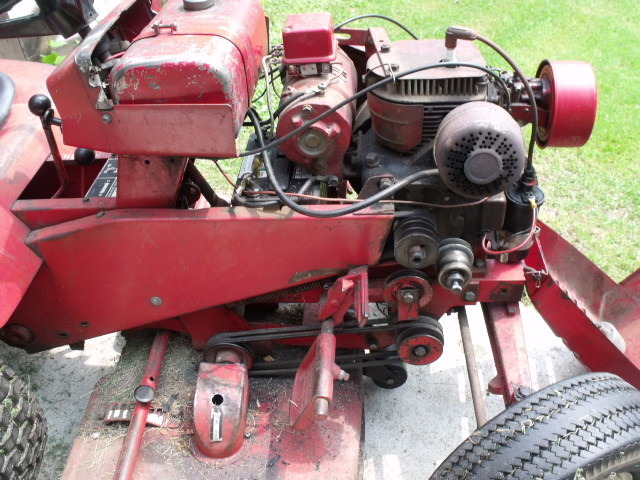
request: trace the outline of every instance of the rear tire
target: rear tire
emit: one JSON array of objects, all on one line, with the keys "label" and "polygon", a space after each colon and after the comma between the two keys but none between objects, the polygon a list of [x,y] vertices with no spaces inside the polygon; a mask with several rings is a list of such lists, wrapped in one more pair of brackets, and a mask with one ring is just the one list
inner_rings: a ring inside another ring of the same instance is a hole
[{"label": "rear tire", "polygon": [[[475,432],[453,452],[433,474],[432,479],[568,479],[588,480],[613,478],[629,480],[640,480],[640,392],[619,377],[606,373],[590,373],[551,385],[513,405]],[[618,476],[609,476],[615,472]]]},{"label": "rear tire", "polygon": [[43,412],[37,401],[29,391],[27,385],[17,377],[14,371],[0,361],[0,480],[24,480],[36,478],[42,461],[47,435],[47,427]]}]

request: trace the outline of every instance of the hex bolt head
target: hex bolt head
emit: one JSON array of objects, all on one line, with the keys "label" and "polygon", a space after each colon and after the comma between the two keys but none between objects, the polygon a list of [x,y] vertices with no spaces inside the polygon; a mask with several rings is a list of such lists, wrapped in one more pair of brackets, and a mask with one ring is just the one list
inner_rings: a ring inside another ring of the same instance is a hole
[{"label": "hex bolt head", "polygon": [[390,51],[391,47],[390,45],[385,43],[380,46],[380,49],[381,53],[387,53]]},{"label": "hex bolt head", "polygon": [[309,104],[302,106],[302,113],[307,116],[313,114],[314,110],[312,105],[307,105]]},{"label": "hex bolt head", "polygon": [[392,186],[393,182],[391,178],[381,178],[378,182],[378,186],[381,190],[384,189],[388,188]]},{"label": "hex bolt head", "polygon": [[403,303],[408,304],[414,303],[416,300],[416,296],[415,292],[411,291],[404,291],[406,292],[401,292],[401,298],[403,302]]},{"label": "hex bolt head", "polygon": [[105,124],[110,124],[112,121],[112,116],[109,114],[106,113],[102,115],[102,122]]},{"label": "hex bolt head", "polygon": [[154,306],[161,306],[162,302],[162,299],[159,297],[155,296],[150,298],[150,303]]},{"label": "hex bolt head", "polygon": [[470,302],[475,302],[477,298],[475,292],[471,291],[467,291],[464,295],[464,300]]},{"label": "hex bolt head", "polygon": [[377,167],[380,163],[379,155],[378,154],[374,152],[369,152],[365,157],[365,162],[367,167],[369,168],[373,168]]}]

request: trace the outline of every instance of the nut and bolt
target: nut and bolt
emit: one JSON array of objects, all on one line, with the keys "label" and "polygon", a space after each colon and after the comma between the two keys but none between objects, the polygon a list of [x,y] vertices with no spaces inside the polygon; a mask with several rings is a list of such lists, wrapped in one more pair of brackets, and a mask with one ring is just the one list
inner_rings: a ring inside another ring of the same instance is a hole
[{"label": "nut and bolt", "polygon": [[381,45],[380,48],[381,53],[387,53],[389,52],[391,48],[390,44],[385,43]]},{"label": "nut and bolt", "polygon": [[378,182],[378,186],[380,190],[385,189],[391,187],[393,184],[393,180],[390,178],[381,178]]},{"label": "nut and bolt", "polygon": [[470,302],[475,302],[477,299],[476,293],[472,291],[466,291],[464,295],[464,300]]},{"label": "nut and bolt", "polygon": [[161,306],[162,302],[162,299],[159,297],[155,296],[150,298],[150,303],[154,306],[159,307],[157,306]]},{"label": "nut and bolt", "polygon": [[392,71],[398,71],[400,67],[399,64],[395,63],[391,63],[390,66]]},{"label": "nut and bolt", "polygon": [[369,152],[365,157],[365,162],[366,166],[370,168],[374,168],[378,166],[380,163],[380,159],[378,154],[374,152]]},{"label": "nut and bolt", "polygon": [[420,345],[413,348],[413,355],[417,357],[426,357],[429,351],[427,347],[422,345]]},{"label": "nut and bolt", "polygon": [[311,115],[314,111],[313,106],[307,104],[302,107],[302,113],[307,116]]},{"label": "nut and bolt", "polygon": [[404,291],[400,293],[401,300],[402,298],[403,303],[407,304],[411,304],[415,302],[417,300],[417,296],[415,292],[413,291]]},{"label": "nut and bolt", "polygon": [[110,124],[112,121],[112,117],[110,114],[104,113],[101,118],[102,118],[102,122],[105,124]]}]

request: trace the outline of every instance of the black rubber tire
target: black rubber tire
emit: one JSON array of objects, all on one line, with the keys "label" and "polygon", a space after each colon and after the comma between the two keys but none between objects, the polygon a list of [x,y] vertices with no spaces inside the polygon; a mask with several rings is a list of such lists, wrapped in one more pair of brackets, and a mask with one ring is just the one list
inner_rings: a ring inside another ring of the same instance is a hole
[{"label": "black rubber tire", "polygon": [[0,361],[0,480],[24,480],[36,478],[42,461],[47,435],[47,426],[42,409],[23,381],[18,378],[13,370]]},{"label": "black rubber tire", "polygon": [[531,395],[504,411],[475,432],[454,451],[439,467],[431,479],[558,479],[573,478],[581,480],[604,479],[612,472],[629,472],[633,476],[627,478],[640,479],[640,392],[619,377],[606,373],[590,373],[557,383]]}]

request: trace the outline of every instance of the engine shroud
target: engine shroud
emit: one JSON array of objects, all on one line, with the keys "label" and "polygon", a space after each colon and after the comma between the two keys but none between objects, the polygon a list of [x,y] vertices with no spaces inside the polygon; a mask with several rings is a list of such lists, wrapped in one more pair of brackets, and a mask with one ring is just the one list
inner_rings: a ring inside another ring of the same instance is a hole
[{"label": "engine shroud", "polygon": [[[408,152],[421,144],[432,141],[442,120],[453,108],[466,102],[486,100],[488,93],[488,83],[487,76],[482,70],[466,67],[448,67],[444,66],[410,74],[385,85],[368,94],[367,100],[371,114],[373,128],[379,143],[395,151]],[[370,85],[396,72],[404,71],[431,64],[439,64],[446,54],[446,49],[442,40],[404,40],[391,43],[389,49],[370,57],[367,63],[367,84]],[[459,41],[456,50],[457,61],[482,65],[487,64],[478,48],[470,41]]]}]

